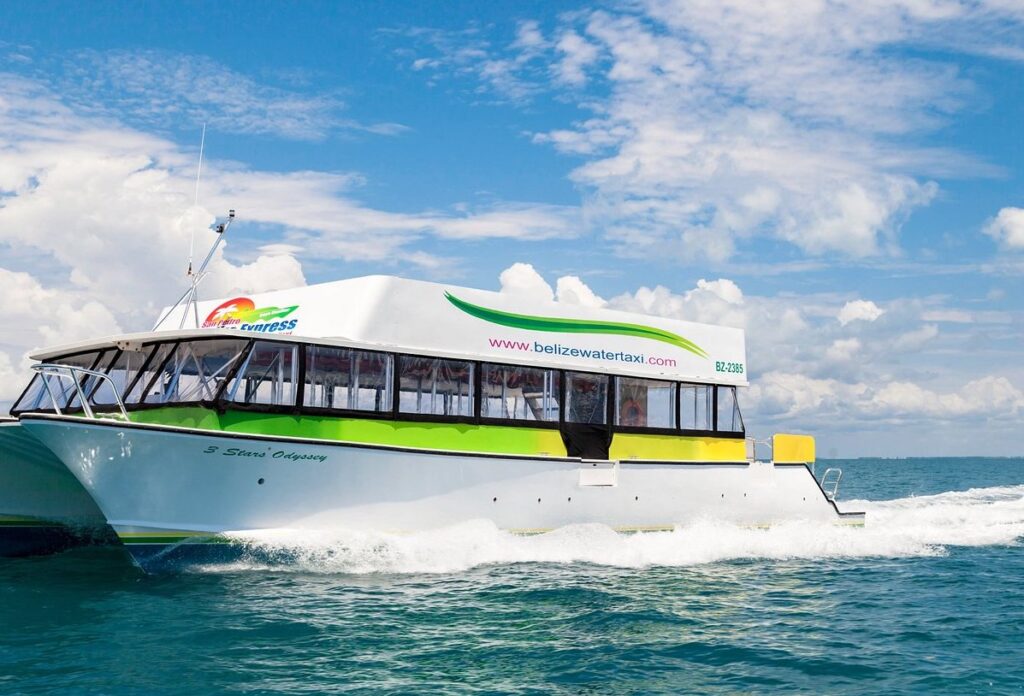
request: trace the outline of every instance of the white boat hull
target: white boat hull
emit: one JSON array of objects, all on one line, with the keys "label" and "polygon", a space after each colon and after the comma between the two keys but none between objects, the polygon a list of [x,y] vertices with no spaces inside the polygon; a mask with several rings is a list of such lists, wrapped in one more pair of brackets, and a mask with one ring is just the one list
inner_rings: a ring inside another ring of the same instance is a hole
[{"label": "white boat hull", "polygon": [[104,538],[105,518],[89,494],[58,458],[14,419],[0,421],[0,557],[31,555],[59,550],[98,538]]},{"label": "white boat hull", "polygon": [[203,431],[163,426],[144,426],[69,417],[32,416],[23,418],[23,425],[55,453],[91,494],[113,528],[141,562],[165,539],[176,542],[187,536],[284,528],[317,530],[360,529],[401,532],[441,527],[472,519],[489,519],[501,528],[519,532],[538,532],[576,523],[600,523],[622,531],[664,529],[709,517],[746,525],[767,525],[790,519],[859,522],[864,516],[839,513],[806,466],[779,466],[763,462],[589,462],[573,459],[438,452]]}]

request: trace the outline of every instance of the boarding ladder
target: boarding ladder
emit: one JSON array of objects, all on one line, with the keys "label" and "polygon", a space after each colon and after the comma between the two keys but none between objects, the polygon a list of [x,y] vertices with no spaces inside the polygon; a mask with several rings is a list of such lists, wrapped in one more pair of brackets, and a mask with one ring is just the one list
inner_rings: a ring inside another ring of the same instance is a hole
[{"label": "boarding ladder", "polygon": [[[61,403],[50,380],[56,379],[60,383],[70,381],[73,385],[84,414],[88,419],[111,418],[130,421],[122,399],[115,384],[107,374],[82,367],[62,364],[42,363],[31,367],[39,375],[57,415],[64,415]],[[118,412],[106,413],[96,413],[89,402],[98,387],[98,382],[90,386],[88,397],[84,386],[90,378],[107,382],[115,399]],[[65,395],[65,390],[61,387],[57,390],[61,395]],[[71,404],[74,400],[73,396],[67,399],[67,404]]]},{"label": "boarding ladder", "polygon": [[[835,467],[831,467],[826,469],[821,478],[820,483],[822,489],[829,500],[834,501],[837,495],[842,475],[842,469]],[[831,491],[828,489],[831,485]]]}]

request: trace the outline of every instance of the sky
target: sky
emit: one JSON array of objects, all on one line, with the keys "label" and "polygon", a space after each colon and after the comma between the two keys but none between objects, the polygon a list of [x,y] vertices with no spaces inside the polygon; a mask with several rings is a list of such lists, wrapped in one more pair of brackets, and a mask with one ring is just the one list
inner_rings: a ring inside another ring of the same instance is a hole
[{"label": "sky", "polygon": [[[0,399],[4,411],[26,385],[32,349],[151,327],[158,311],[182,293],[190,244],[205,252],[213,219],[235,208],[238,216],[200,291],[207,298],[382,273],[745,328],[751,386],[740,396],[749,433],[761,437],[777,432],[812,432],[823,456],[1023,455],[1024,447],[1024,4],[1017,0],[642,0],[627,3],[223,2],[80,3],[11,0],[0,5]],[[204,165],[197,196],[196,171],[205,123]]]}]

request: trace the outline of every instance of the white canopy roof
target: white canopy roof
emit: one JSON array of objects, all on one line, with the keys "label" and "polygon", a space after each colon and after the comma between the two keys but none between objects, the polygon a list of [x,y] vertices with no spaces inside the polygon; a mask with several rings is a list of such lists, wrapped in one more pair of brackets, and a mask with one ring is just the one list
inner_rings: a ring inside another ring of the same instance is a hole
[{"label": "white canopy roof", "polygon": [[[636,375],[667,376],[674,379],[739,384],[746,384],[745,347],[743,330],[561,303],[538,301],[520,296],[386,276],[369,276],[290,289],[198,303],[200,328],[229,328],[278,336],[290,334],[306,338],[329,339],[392,350]],[[162,326],[178,327],[183,309],[179,308]],[[185,326],[195,326],[191,316]]]},{"label": "white canopy roof", "polygon": [[[528,298],[507,294],[386,276],[369,276],[290,289],[198,303],[199,334],[211,332],[310,340],[394,351],[638,376],[741,385],[747,384],[743,330]],[[185,307],[178,307],[160,326],[177,334],[196,335],[194,315],[186,317],[185,332],[177,332]]]}]

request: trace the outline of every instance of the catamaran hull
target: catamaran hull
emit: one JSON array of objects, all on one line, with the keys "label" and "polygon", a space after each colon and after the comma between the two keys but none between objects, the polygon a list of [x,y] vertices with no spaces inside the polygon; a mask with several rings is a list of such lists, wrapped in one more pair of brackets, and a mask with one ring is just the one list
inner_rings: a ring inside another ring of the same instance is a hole
[{"label": "catamaran hull", "polygon": [[2,420],[0,424],[0,558],[44,554],[99,540],[111,540],[104,516],[83,487],[54,454],[32,436],[16,420]]},{"label": "catamaran hull", "polygon": [[132,555],[144,569],[157,569],[168,557],[181,558],[183,549],[206,558],[220,534],[282,528],[317,530],[355,529],[402,532],[441,527],[472,519],[490,519],[500,528],[517,532],[540,532],[575,523],[600,523],[622,531],[666,529],[706,517],[747,525],[768,525],[785,520],[802,519],[859,523],[864,515],[840,513],[806,466],[779,466],[761,462],[592,462],[564,458],[516,457],[403,449],[115,423],[69,417],[25,416],[24,426],[54,451],[90,493]]}]

